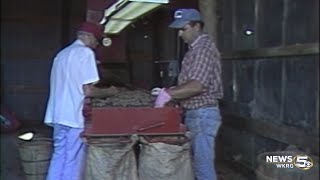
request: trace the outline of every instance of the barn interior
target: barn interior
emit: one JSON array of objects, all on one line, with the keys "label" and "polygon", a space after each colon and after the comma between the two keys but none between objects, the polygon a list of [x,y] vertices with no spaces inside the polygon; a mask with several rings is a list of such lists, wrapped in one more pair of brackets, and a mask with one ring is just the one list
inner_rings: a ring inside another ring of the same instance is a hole
[{"label": "barn interior", "polygon": [[[112,7],[122,0],[56,0],[52,1],[32,0],[27,1],[9,0],[1,0],[1,110],[3,106],[16,118],[20,126],[9,130],[1,129],[1,180],[20,180],[25,178],[19,152],[19,135],[26,132],[33,132],[40,137],[51,137],[52,129],[43,123],[49,92],[50,71],[55,54],[74,40],[78,25],[84,21],[100,23],[106,20],[105,32],[112,45],[99,47],[96,51],[97,65],[101,79],[98,86],[108,86],[112,85],[149,91],[155,87],[169,87],[175,85],[180,68],[180,64],[187,48],[174,29],[167,28],[173,19],[173,12],[179,8],[194,8],[199,9],[204,19],[206,31],[213,37],[222,57],[224,96],[219,103],[222,115],[222,125],[216,140],[216,164],[220,180],[264,179],[256,171],[260,163],[257,159],[260,153],[296,151],[308,155],[313,161],[314,167],[307,171],[297,170],[294,176],[301,179],[319,179],[319,29],[319,0],[248,0],[244,1],[230,0],[184,0],[153,1],[154,7],[146,8],[150,1],[139,2],[141,6],[130,9],[125,7],[112,11]],[[127,11],[129,20],[116,14],[121,11]]]}]

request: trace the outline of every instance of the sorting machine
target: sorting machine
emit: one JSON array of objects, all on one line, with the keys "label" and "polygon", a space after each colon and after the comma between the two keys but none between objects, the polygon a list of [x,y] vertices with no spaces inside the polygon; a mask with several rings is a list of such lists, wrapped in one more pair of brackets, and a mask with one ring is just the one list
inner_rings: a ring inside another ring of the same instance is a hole
[{"label": "sorting machine", "polygon": [[[131,91],[127,89],[121,91],[117,96],[112,99],[106,100],[104,102],[108,101],[111,105],[94,105],[96,104],[100,104],[95,101],[92,106],[90,120],[87,121],[85,126],[84,137],[88,139],[108,138],[112,141],[117,141],[120,139],[125,141],[129,139],[130,136],[134,135],[141,136],[152,141],[158,141],[170,143],[179,143],[187,139],[185,136],[186,128],[182,123],[182,112],[180,108],[175,107],[153,108],[154,97],[150,97],[145,92]],[[116,107],[113,105],[122,100],[122,107]],[[140,95],[140,99],[136,97]],[[147,102],[141,104],[142,101]],[[126,102],[131,101],[131,104]],[[137,100],[141,103],[136,103]]]}]

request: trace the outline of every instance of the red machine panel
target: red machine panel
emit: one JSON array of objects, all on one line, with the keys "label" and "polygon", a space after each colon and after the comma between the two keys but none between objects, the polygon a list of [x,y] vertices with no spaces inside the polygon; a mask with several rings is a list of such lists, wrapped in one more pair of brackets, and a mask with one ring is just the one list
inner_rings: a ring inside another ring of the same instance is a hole
[{"label": "red machine panel", "polygon": [[172,107],[158,108],[145,107],[141,107],[119,108],[115,107],[113,108],[93,108],[92,111],[91,121],[86,125],[85,130],[85,135],[89,136],[100,135],[106,135],[129,134],[167,134],[182,133],[186,131],[185,127],[181,123],[181,113],[180,109]]}]

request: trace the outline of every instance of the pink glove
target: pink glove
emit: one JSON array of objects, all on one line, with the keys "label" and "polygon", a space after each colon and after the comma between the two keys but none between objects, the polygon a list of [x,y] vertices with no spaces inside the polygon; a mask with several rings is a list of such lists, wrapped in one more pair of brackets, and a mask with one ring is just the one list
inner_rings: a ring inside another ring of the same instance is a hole
[{"label": "pink glove", "polygon": [[170,101],[172,99],[170,95],[165,91],[165,88],[162,88],[159,93],[157,97],[155,102],[155,106],[156,108],[160,107],[164,107],[166,103]]}]

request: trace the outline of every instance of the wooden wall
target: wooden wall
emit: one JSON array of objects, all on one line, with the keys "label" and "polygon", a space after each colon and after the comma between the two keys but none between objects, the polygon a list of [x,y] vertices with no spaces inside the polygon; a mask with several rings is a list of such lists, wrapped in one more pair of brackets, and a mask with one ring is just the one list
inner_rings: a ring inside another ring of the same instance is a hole
[{"label": "wooden wall", "polygon": [[54,1],[30,0],[31,1],[8,0],[3,0],[1,3],[1,104],[6,106],[11,110],[25,123],[42,123],[48,97],[49,79],[50,70],[53,58],[56,52],[74,39],[74,27],[84,20],[84,11],[85,5],[84,1],[75,0],[71,1],[58,0]]},{"label": "wooden wall", "polygon": [[[223,122],[224,126],[221,131],[221,142],[225,147],[226,157],[241,156],[241,162],[249,167],[254,168],[256,164],[256,157],[260,152],[283,150],[289,145],[294,145],[310,154],[319,154],[319,24],[319,0],[306,1],[296,0],[249,0],[244,3],[234,0],[220,1],[220,7],[219,11],[222,18],[219,23],[219,47],[223,55],[223,72],[225,97],[222,102],[222,107],[224,114]],[[244,30],[252,30],[253,35],[246,35]]]}]

